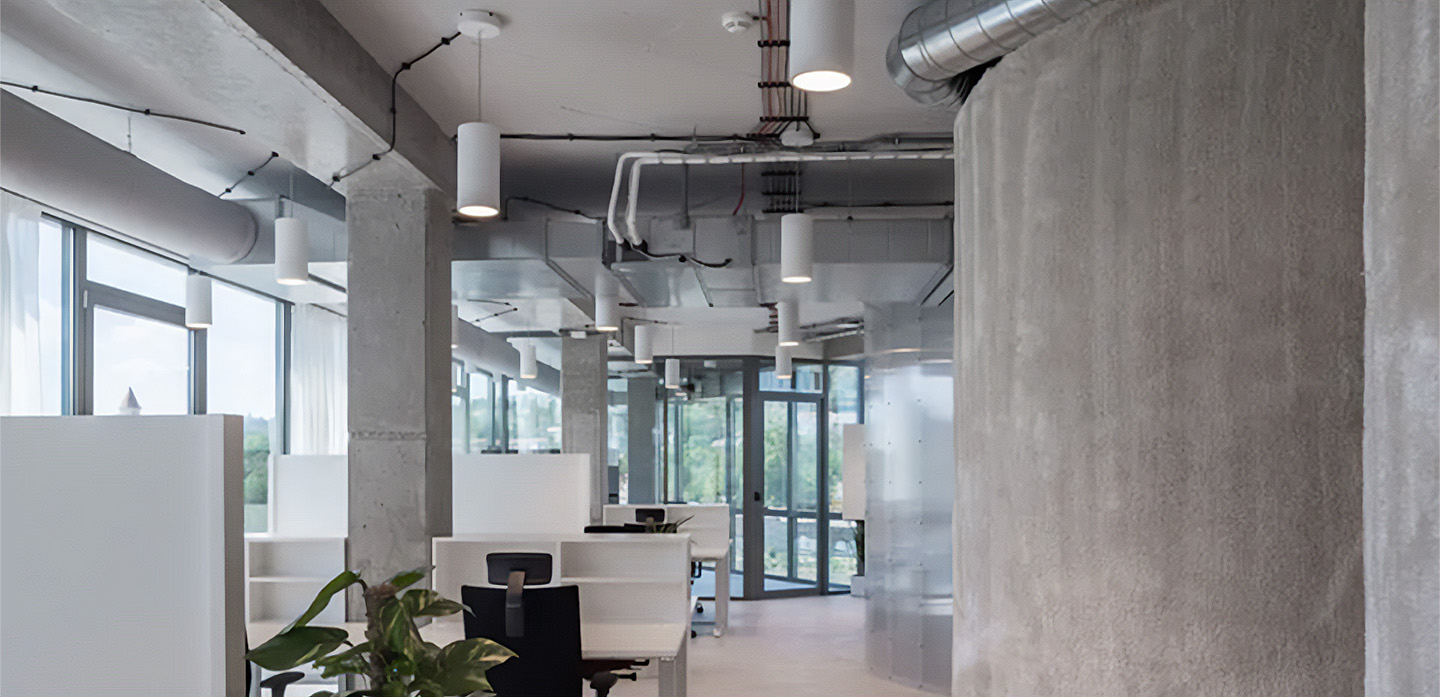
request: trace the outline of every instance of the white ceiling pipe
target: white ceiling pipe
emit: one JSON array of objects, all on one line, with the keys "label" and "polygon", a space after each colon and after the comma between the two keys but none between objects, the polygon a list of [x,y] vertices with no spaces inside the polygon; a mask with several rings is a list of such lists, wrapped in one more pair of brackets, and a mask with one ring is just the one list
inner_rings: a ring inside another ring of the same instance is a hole
[{"label": "white ceiling pipe", "polygon": [[806,213],[790,213],[781,217],[781,281],[788,284],[802,284],[811,282],[813,272],[814,218]]},{"label": "white ceiling pipe", "polygon": [[805,91],[828,92],[843,89],[852,83],[854,44],[854,0],[791,0],[789,21],[788,76],[792,85]]},{"label": "white ceiling pipe", "polygon": [[[937,205],[920,205],[914,206],[897,205],[873,207],[835,207],[807,208],[805,213],[816,220],[935,220],[953,217],[955,209],[951,206]],[[765,219],[770,216],[756,215],[757,219]]]},{"label": "white ceiling pipe", "polygon": [[681,385],[681,364],[679,359],[675,358],[667,358],[665,364],[665,384],[667,389],[679,389]]},{"label": "white ceiling pipe", "polygon": [[778,319],[779,346],[792,347],[800,345],[799,333],[798,310],[796,300],[782,300],[776,303]]},{"label": "white ceiling pipe", "polygon": [[653,153],[643,152],[627,152],[621,154],[617,160],[616,169],[606,218],[606,222],[612,236],[617,244],[624,244],[626,240],[618,226],[616,217],[621,185],[624,180],[624,168],[629,160],[653,155]]},{"label": "white ceiling pipe", "polygon": [[194,329],[203,329],[212,326],[212,286],[210,278],[199,274],[189,274],[186,281],[185,316],[184,323],[187,328]]},{"label": "white ceiling pipe", "polygon": [[637,158],[631,167],[626,216],[626,223],[627,237],[636,245],[640,244],[643,239],[639,233],[637,224],[639,188],[641,169],[645,165],[658,163],[657,158]]},{"label": "white ceiling pipe", "polygon": [[790,348],[785,346],[777,346],[775,354],[775,377],[778,379],[790,379],[793,375],[793,362]]},{"label": "white ceiling pipe", "polygon": [[309,279],[308,267],[309,245],[307,223],[302,219],[291,217],[280,217],[275,220],[275,270],[277,282],[283,285],[301,285],[307,283]]},{"label": "white ceiling pipe", "polygon": [[720,155],[645,152],[641,151],[623,153],[618,157],[611,195],[607,210],[606,223],[615,241],[622,244],[627,241],[637,245],[644,241],[637,230],[639,173],[632,170],[629,178],[628,207],[625,230],[621,229],[617,216],[622,185],[626,182],[625,168],[632,160],[638,165],[722,165],[797,162],[833,162],[954,159],[953,150],[925,150],[921,151],[860,151],[804,152],[782,151]]},{"label": "white ceiling pipe", "polygon": [[653,341],[654,325],[640,324],[635,326],[634,333],[634,360],[636,364],[648,365],[653,362]]}]

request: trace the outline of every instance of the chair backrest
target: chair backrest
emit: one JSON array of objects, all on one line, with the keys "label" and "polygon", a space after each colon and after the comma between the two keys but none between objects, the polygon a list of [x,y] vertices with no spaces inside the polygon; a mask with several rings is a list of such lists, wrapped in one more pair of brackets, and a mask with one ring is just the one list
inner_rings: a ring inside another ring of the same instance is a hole
[{"label": "chair backrest", "polygon": [[462,614],[466,638],[488,638],[516,652],[517,656],[489,670],[487,675],[496,694],[502,697],[580,697],[583,689],[581,670],[580,613],[578,586],[566,586],[524,589],[524,634],[519,637],[507,636],[505,624],[506,588],[461,586],[461,599],[470,611]]}]

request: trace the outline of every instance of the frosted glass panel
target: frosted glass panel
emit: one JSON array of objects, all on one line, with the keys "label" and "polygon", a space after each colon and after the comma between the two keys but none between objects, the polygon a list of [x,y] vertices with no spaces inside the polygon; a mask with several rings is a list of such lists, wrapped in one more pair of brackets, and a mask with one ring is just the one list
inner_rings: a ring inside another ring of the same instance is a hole
[{"label": "frosted glass panel", "polygon": [[[892,680],[942,694],[950,694],[953,544],[951,530],[955,468],[953,445],[953,380],[950,339],[953,322],[950,308],[867,308],[866,450],[867,454],[867,507],[865,525],[865,577],[870,593],[867,603],[866,659],[870,671]],[[832,545],[843,545],[846,537],[832,532]]]}]

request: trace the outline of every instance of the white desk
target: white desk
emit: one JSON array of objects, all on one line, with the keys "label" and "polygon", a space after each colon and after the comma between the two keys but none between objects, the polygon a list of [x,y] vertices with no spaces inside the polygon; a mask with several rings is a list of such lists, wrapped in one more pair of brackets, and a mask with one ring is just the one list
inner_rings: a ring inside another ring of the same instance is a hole
[{"label": "white desk", "polygon": [[728,504],[610,504],[603,506],[603,522],[609,526],[636,522],[636,512],[641,509],[665,509],[667,521],[686,520],[681,529],[682,533],[690,534],[691,539],[690,557],[692,561],[713,563],[715,576],[715,607],[716,617],[712,634],[719,638],[728,626],[728,606],[730,598],[730,509]]},{"label": "white desk", "polygon": [[[688,535],[582,534],[559,536],[468,536],[433,539],[432,587],[446,597],[459,600],[462,585],[487,586],[486,555],[495,552],[538,552],[553,555],[558,584],[579,586],[582,656],[587,659],[658,658],[661,697],[683,697],[686,693],[688,631],[690,624],[689,585],[690,539]],[[463,622],[451,616],[422,629],[422,635],[435,642],[463,638]]]}]

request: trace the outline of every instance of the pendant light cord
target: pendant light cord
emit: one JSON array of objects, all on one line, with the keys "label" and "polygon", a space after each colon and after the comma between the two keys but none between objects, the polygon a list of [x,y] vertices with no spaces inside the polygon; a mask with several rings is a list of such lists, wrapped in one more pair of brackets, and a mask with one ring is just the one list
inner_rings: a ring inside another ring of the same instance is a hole
[{"label": "pendant light cord", "polygon": [[476,122],[483,122],[483,48],[484,38],[477,38],[477,99]]}]

